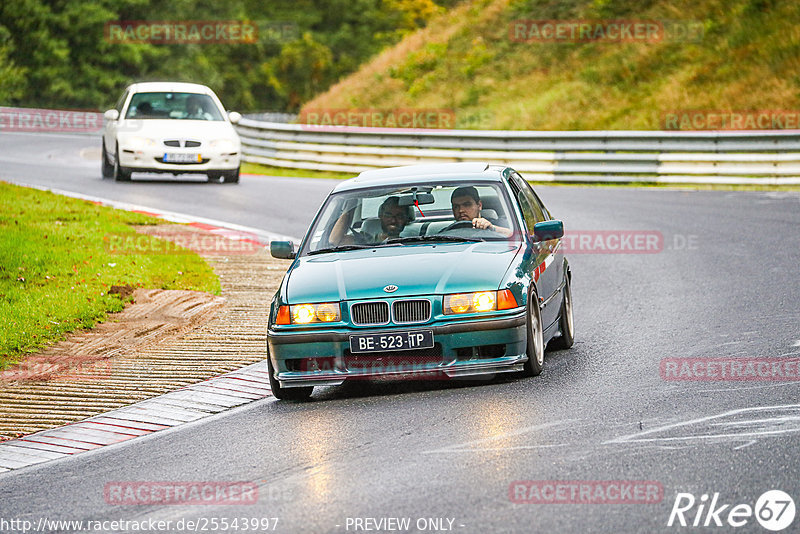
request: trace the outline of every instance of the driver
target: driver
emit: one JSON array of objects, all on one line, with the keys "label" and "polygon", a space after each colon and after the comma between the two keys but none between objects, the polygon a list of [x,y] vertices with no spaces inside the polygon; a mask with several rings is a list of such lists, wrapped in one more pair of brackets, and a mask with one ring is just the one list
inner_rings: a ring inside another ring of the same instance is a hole
[{"label": "driver", "polygon": [[187,98],[186,103],[186,107],[187,119],[209,120],[211,117],[206,111],[202,99],[197,96],[193,95]]},{"label": "driver", "polygon": [[483,207],[479,194],[476,188],[472,186],[465,186],[455,189],[451,195],[451,202],[453,214],[456,221],[471,221],[473,228],[494,231],[506,237],[510,237],[513,233],[510,229],[501,226],[497,226],[497,220],[490,220],[481,216],[481,210]]}]

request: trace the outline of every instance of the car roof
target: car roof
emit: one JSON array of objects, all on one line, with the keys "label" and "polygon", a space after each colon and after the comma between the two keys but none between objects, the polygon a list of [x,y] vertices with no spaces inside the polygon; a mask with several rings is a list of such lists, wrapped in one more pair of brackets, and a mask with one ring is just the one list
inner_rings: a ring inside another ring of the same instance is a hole
[{"label": "car roof", "polygon": [[457,163],[423,164],[370,170],[362,172],[356,177],[341,183],[334,188],[334,192],[395,184],[413,184],[417,183],[426,184],[433,180],[440,182],[452,182],[457,183],[467,181],[500,181],[507,167],[500,165],[493,165],[483,162],[463,162]]},{"label": "car roof", "polygon": [[185,82],[141,82],[128,85],[128,90],[134,93],[141,92],[180,92],[197,93],[213,95],[213,91],[205,85]]}]

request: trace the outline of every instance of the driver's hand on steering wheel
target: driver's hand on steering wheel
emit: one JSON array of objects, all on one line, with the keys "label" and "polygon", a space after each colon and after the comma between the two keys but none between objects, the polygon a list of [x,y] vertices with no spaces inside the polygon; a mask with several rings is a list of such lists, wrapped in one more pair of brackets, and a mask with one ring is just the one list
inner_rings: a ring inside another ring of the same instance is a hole
[{"label": "driver's hand on steering wheel", "polygon": [[472,219],[472,224],[474,228],[484,230],[493,230],[493,224],[486,219],[481,217],[476,218]]}]

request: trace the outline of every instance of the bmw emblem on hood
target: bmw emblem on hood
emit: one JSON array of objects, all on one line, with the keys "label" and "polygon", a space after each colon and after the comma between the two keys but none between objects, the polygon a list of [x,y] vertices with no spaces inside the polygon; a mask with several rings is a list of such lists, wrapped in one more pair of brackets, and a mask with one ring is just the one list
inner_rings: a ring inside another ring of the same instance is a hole
[{"label": "bmw emblem on hood", "polygon": [[398,290],[398,286],[394,285],[388,285],[382,289],[388,293],[392,293]]}]

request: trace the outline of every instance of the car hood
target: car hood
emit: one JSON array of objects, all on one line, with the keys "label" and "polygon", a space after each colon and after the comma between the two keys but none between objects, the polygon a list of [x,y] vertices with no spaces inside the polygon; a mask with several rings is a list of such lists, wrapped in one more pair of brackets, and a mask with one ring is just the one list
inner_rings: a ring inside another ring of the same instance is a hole
[{"label": "car hood", "polygon": [[239,138],[232,125],[227,121],[182,120],[138,119],[127,119],[120,122],[117,131],[120,137],[126,136],[147,137],[158,141],[173,138],[185,138],[203,140],[208,140],[228,138],[239,142]]},{"label": "car hood", "polygon": [[[495,242],[474,243],[445,243],[381,247],[302,257],[286,279],[284,297],[288,303],[317,302],[450,293],[498,289],[510,264],[520,249],[519,243]],[[394,285],[399,288],[393,293],[384,292],[383,287]]]}]

